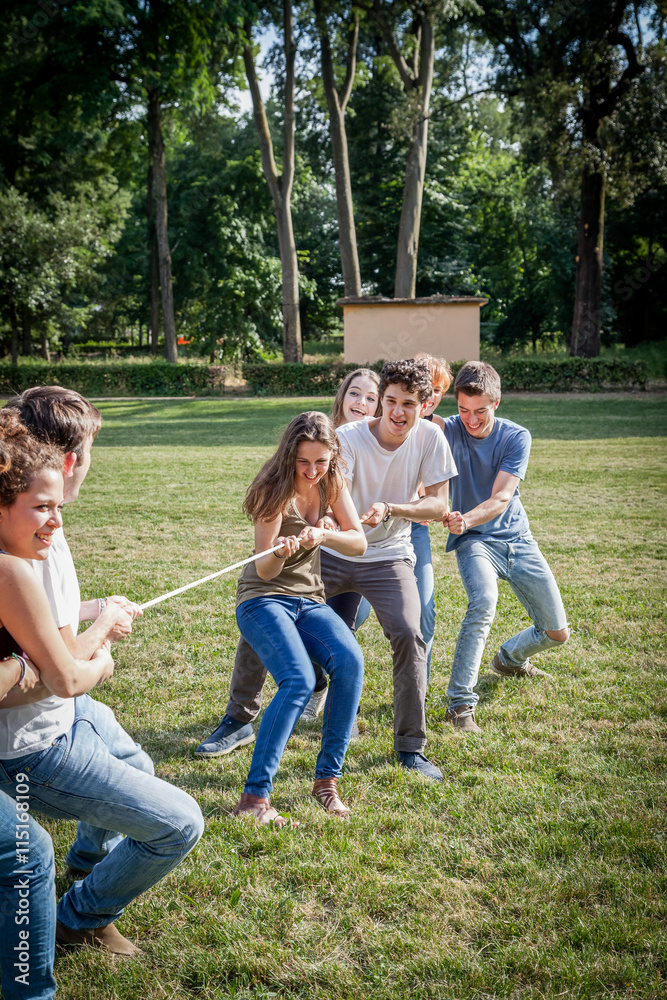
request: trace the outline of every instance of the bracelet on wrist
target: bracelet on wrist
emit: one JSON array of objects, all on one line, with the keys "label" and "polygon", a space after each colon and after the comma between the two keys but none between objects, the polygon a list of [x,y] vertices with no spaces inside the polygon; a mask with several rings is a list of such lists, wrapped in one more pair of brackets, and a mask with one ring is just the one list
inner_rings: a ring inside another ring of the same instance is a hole
[{"label": "bracelet on wrist", "polygon": [[20,666],[20,673],[18,681],[13,685],[16,687],[20,687],[24,680],[26,675],[27,667],[27,663],[25,658],[17,653],[13,652],[10,656],[15,659],[19,662]]},{"label": "bracelet on wrist", "polygon": [[108,604],[108,600],[105,596],[97,599],[98,603],[98,618],[107,606]]},{"label": "bracelet on wrist", "polygon": [[386,531],[388,529],[388,523],[391,518],[391,511],[390,504],[386,501],[382,501],[385,507],[385,514],[381,522]]},{"label": "bracelet on wrist", "polygon": [[466,522],[464,518],[463,517],[461,518],[463,526],[463,530],[464,532],[468,530],[468,527]]}]

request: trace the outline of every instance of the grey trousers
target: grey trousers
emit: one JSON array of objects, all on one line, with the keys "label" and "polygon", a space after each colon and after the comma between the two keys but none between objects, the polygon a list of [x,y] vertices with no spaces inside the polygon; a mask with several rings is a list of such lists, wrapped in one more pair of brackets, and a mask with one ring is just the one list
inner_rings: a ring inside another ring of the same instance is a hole
[{"label": "grey trousers", "polygon": [[[394,747],[398,751],[417,752],[426,746],[425,702],[427,671],[426,646],[420,632],[421,607],[413,568],[409,560],[350,561],[321,552],[321,572],[327,598],[352,591],[367,597],[393,650]],[[261,707],[263,686],[267,672],[250,646],[241,637],[237,650],[226,714],[237,720],[246,723],[254,721]]]}]

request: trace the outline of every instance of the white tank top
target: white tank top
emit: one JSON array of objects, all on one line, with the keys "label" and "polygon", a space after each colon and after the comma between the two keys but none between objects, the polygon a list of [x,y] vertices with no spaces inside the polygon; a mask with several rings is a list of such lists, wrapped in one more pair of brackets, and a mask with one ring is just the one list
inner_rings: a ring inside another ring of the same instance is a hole
[{"label": "white tank top", "polygon": [[[0,759],[13,759],[45,749],[58,737],[71,729],[74,722],[75,705],[74,698],[64,699],[53,694],[40,701],[14,708],[3,709],[0,701]],[[58,629],[69,624],[76,636],[79,623],[80,593],[78,581],[70,551],[61,528],[56,532],[47,561],[33,561],[32,565],[46,592]]]}]

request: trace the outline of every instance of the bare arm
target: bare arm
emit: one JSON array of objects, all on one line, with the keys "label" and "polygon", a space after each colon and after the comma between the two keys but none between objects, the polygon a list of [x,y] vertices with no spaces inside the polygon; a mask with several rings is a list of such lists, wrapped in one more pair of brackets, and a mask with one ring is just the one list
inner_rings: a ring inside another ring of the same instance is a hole
[{"label": "bare arm", "polygon": [[322,545],[348,556],[360,556],[364,554],[367,547],[367,543],[360,520],[349,493],[347,486],[343,486],[339,497],[332,505],[332,512],[341,530],[332,530],[327,527],[312,526],[304,529],[299,536],[302,545],[305,549],[310,549],[317,545]]},{"label": "bare arm", "polygon": [[21,680],[22,668],[20,662],[14,656],[0,661],[0,701],[4,700],[14,688],[22,692],[27,692],[36,686],[40,687],[39,680],[39,671],[27,660],[25,677]]},{"label": "bare arm", "polygon": [[[96,651],[107,641],[117,642],[131,633],[133,617],[123,607],[109,599],[109,603],[97,617],[92,625],[84,631],[75,635],[69,625],[63,626],[59,630],[64,642],[73,656],[86,660],[90,659]],[[95,604],[97,610],[98,601],[85,603]],[[89,620],[84,617],[79,620]]]},{"label": "bare arm", "polygon": [[511,500],[520,481],[520,477],[501,471],[497,475],[493,485],[491,497],[469,511],[463,513],[454,511],[446,515],[443,522],[450,532],[454,534],[461,534],[469,528],[486,523],[502,514]]},{"label": "bare arm", "polygon": [[67,648],[54,622],[45,592],[26,563],[18,558],[4,557],[0,569],[0,602],[3,624],[11,625],[11,635],[39,668],[42,681],[48,690],[61,697],[69,698],[84,693],[113,673],[113,661],[107,648],[99,649],[91,660],[75,659]]},{"label": "bare arm", "polygon": [[261,579],[268,581],[276,577],[282,571],[286,559],[297,551],[300,545],[299,539],[295,536],[289,536],[285,537],[278,534],[283,518],[279,515],[271,521],[256,521],[254,525],[255,533],[255,551],[260,552],[271,548],[278,543],[283,547],[276,553],[272,553],[257,560],[255,564],[258,575]]},{"label": "bare arm", "polygon": [[361,516],[361,523],[375,527],[388,515],[392,518],[403,518],[415,522],[436,520],[441,522],[447,511],[449,492],[449,482],[445,481],[424,488],[424,496],[416,500],[400,504],[377,501]]}]

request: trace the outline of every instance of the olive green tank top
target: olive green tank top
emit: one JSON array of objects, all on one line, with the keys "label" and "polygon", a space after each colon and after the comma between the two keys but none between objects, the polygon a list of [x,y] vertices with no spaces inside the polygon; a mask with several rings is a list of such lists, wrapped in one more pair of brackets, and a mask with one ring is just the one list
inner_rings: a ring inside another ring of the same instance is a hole
[{"label": "olive green tank top", "polygon": [[[261,579],[257,572],[255,563],[248,564],[243,570],[237,586],[236,608],[249,599],[266,596],[277,595],[311,599],[319,603],[325,603],[325,593],[321,577],[320,560],[320,547],[316,546],[310,550],[301,548],[285,561],[283,568],[277,576],[268,581]],[[279,532],[281,536],[298,535],[306,527],[311,527],[299,513],[292,499],[290,500],[287,510],[283,517]],[[320,518],[326,513],[322,504],[320,511]]]}]

